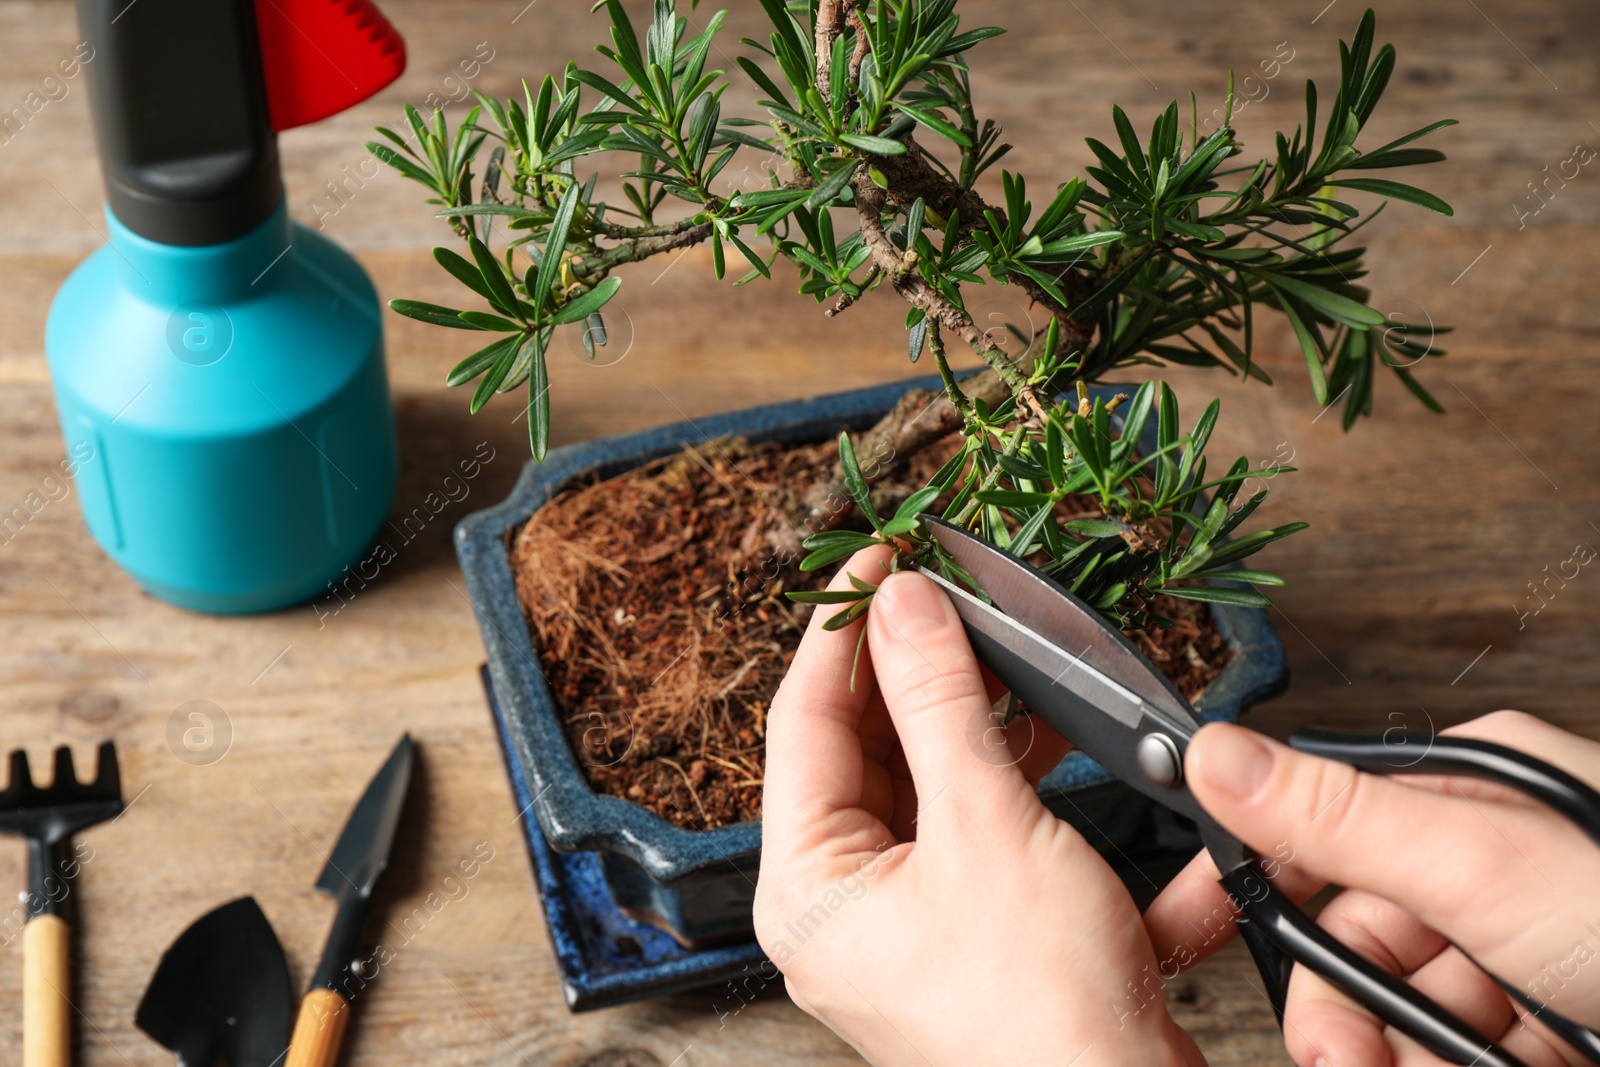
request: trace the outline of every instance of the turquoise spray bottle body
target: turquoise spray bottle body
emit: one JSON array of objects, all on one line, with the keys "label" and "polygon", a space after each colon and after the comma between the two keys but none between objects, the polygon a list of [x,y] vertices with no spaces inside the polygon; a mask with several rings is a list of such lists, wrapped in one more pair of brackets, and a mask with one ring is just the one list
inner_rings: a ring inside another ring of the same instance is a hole
[{"label": "turquoise spray bottle body", "polygon": [[249,0],[169,0],[150,6],[79,0],[80,25],[98,53],[91,93],[107,186],[110,242],[73,271],[50,309],[45,343],[68,457],[78,463],[79,500],[89,529],[105,550],[149,592],[192,610],[220,613],[263,612],[307,600],[363,554],[384,519],[396,483],[397,457],[376,291],[360,266],[336,245],[287,219]]}]

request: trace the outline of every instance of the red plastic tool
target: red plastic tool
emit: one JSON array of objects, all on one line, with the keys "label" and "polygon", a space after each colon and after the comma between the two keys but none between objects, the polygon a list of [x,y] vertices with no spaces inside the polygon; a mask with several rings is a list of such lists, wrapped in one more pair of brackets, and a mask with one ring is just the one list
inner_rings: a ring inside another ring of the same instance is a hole
[{"label": "red plastic tool", "polygon": [[404,71],[406,56],[404,40],[370,0],[256,0],[256,11],[271,120],[277,132],[329,117],[366,99],[396,79]]}]

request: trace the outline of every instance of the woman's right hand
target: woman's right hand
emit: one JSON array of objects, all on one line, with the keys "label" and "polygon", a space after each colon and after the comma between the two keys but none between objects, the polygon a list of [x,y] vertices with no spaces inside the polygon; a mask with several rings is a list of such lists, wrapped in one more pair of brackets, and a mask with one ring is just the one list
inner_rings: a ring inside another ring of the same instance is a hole
[{"label": "woman's right hand", "polygon": [[[1300,898],[1329,882],[1348,887],[1323,909],[1318,920],[1333,936],[1450,1009],[1484,1035],[1535,1067],[1588,1063],[1537,1022],[1524,1019],[1503,990],[1464,954],[1572,1021],[1600,1030],[1600,846],[1560,815],[1513,790],[1466,778],[1380,777],[1304,754],[1241,727],[1217,724],[1201,729],[1186,754],[1186,780],[1199,801],[1221,823],[1259,853],[1283,863],[1285,891]],[[1302,1067],[1417,1067],[1442,1063],[1302,967],[1291,980],[1284,1031],[1290,1054]],[[1145,915],[1159,957],[1191,963],[1207,953],[1189,948],[1201,921],[1229,907],[1209,856],[1203,853],[1173,882]],[[1600,783],[1600,747],[1523,713],[1501,711],[1444,732],[1452,736],[1477,738],[1524,751],[1593,784]]]}]

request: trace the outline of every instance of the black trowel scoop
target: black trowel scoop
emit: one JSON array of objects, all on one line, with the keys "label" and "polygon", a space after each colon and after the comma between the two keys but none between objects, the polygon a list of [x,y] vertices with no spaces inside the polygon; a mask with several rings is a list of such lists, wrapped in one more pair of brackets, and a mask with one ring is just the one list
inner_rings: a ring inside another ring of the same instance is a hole
[{"label": "black trowel scoop", "polygon": [[135,1023],[151,1037],[177,1054],[179,1067],[272,1067],[281,1062],[289,1044],[293,997],[283,951],[270,924],[253,898],[246,896],[219,907],[193,923],[164,954],[138,1008]]}]

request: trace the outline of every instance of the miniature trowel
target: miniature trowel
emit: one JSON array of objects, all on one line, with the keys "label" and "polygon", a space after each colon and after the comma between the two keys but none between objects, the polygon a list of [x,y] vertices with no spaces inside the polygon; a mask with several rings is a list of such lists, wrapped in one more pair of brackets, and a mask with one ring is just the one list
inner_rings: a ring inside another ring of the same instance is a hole
[{"label": "miniature trowel", "polygon": [[164,954],[137,1010],[136,1024],[159,1043],[176,1053],[178,1067],[273,1067],[281,1061],[289,1042],[292,996],[285,957],[272,928],[254,899],[246,896],[219,907],[193,923]]},{"label": "miniature trowel", "polygon": [[359,960],[362,935],[375,884],[387,865],[407,792],[413,760],[413,743],[405,734],[359,800],[315,886],[333,898],[338,908],[321,959],[299,1012],[285,1067],[331,1067],[337,1060],[350,1013],[350,999],[375,976]]}]

